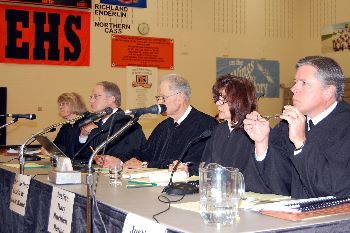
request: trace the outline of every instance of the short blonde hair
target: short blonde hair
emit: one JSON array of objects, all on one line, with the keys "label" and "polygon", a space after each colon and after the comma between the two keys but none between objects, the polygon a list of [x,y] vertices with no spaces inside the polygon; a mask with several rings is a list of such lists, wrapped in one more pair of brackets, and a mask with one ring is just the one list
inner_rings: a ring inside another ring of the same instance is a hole
[{"label": "short blonde hair", "polygon": [[74,92],[70,92],[72,93],[64,93],[59,96],[57,100],[58,105],[59,104],[63,102],[67,102],[69,105],[69,106],[71,113],[75,114],[80,115],[86,112],[87,112],[87,108],[84,102],[82,97],[78,94]]}]

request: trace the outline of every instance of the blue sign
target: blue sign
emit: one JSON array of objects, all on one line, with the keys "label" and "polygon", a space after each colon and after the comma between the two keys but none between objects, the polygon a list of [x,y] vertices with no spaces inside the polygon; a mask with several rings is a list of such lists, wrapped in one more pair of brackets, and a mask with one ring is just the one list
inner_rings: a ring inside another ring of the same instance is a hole
[{"label": "blue sign", "polygon": [[216,74],[217,78],[223,75],[231,73],[236,76],[248,78],[250,80],[255,84],[257,97],[261,96],[268,97],[279,97],[280,82],[279,73],[279,65],[278,61],[264,60],[245,59],[235,58],[216,58]]},{"label": "blue sign", "polygon": [[146,8],[147,6],[147,1],[145,0],[100,0],[100,3],[115,5],[125,6],[127,7],[131,7]]}]

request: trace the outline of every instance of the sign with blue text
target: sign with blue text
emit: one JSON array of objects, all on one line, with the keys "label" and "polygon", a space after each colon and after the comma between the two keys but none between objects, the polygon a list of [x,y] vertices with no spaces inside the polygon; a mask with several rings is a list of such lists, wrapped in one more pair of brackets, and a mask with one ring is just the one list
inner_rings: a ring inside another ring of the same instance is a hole
[{"label": "sign with blue text", "polygon": [[255,84],[257,97],[263,96],[266,97],[279,97],[279,88],[280,84],[279,69],[279,61],[265,60],[246,59],[236,58],[216,58],[216,76],[217,78],[223,75],[231,73],[236,76],[244,77],[250,80]]},{"label": "sign with blue text", "polygon": [[147,1],[145,0],[100,0],[100,3],[115,5],[125,6],[129,7],[146,8],[147,6]]}]

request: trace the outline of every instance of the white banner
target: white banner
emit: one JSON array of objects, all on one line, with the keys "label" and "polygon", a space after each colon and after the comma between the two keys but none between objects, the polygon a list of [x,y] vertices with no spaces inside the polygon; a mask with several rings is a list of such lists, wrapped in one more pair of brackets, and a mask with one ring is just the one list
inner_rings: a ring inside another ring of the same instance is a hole
[{"label": "white banner", "polygon": [[67,233],[71,232],[71,227],[75,194],[61,189],[53,186],[51,201],[50,214],[49,218],[48,231],[51,232]]},{"label": "white banner", "polygon": [[122,233],[130,233],[143,232],[162,233],[166,233],[167,231],[166,227],[159,224],[153,221],[147,219],[143,217],[130,213],[126,215],[126,218],[124,224]]},{"label": "white banner", "polygon": [[[155,97],[157,93],[158,75],[158,68],[148,67],[139,67],[129,66],[126,68],[127,72],[127,84],[126,105],[126,109],[144,108],[156,104]],[[155,117],[155,115],[148,114],[147,117]]]},{"label": "white banner", "polygon": [[10,202],[10,210],[11,210],[23,216],[25,215],[25,211],[27,199],[31,178],[31,176],[24,175],[20,174],[16,174],[11,193]]}]

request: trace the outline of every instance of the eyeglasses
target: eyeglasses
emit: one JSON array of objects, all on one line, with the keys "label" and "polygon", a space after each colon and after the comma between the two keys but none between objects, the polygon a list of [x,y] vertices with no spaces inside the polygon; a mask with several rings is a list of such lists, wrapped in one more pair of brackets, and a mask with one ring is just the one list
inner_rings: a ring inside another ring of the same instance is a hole
[{"label": "eyeglasses", "polygon": [[221,105],[228,103],[227,102],[226,97],[224,97],[220,95],[218,96],[213,96],[213,99],[214,103],[218,103],[217,102]]},{"label": "eyeglasses", "polygon": [[59,101],[58,106],[63,107],[64,106],[68,106],[69,104],[69,102],[60,102]]},{"label": "eyeglasses", "polygon": [[156,100],[156,101],[160,101],[163,102],[168,98],[172,96],[174,96],[180,93],[181,92],[177,92],[177,93],[171,95],[165,96],[155,96]]},{"label": "eyeglasses", "polygon": [[104,95],[99,94],[101,95],[95,95],[89,96],[89,100],[96,100],[100,97]]}]

